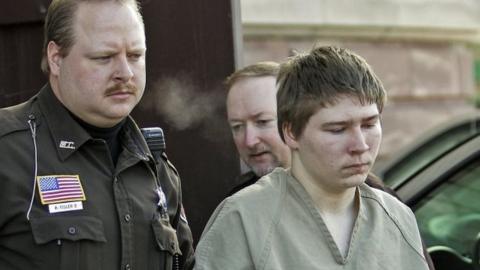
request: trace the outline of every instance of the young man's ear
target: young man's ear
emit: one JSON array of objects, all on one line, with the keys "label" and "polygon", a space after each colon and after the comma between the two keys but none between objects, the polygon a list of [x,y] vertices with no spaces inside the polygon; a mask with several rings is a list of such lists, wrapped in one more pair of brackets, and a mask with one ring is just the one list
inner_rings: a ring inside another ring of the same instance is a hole
[{"label": "young man's ear", "polygon": [[63,59],[60,50],[61,48],[53,41],[49,41],[48,45],[47,46],[47,62],[49,66],[50,72],[50,74],[58,76],[59,75],[59,71],[62,60]]},{"label": "young man's ear", "polygon": [[284,123],[282,126],[283,135],[285,140],[285,143],[292,149],[297,149],[298,147],[298,143],[291,129],[291,124],[289,123]]}]

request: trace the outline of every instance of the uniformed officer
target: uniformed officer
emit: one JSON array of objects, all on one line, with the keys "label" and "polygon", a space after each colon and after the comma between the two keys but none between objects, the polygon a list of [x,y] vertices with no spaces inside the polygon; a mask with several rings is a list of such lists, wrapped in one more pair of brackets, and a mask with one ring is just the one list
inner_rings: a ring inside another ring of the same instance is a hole
[{"label": "uniformed officer", "polygon": [[194,259],[191,233],[183,213],[180,181],[177,172],[164,155],[158,160],[154,159],[138,127],[129,115],[142,96],[145,86],[145,57],[146,47],[143,21],[135,0],[53,0],[46,16],[42,67],[50,82],[42,88],[38,94],[25,103],[0,110],[0,261],[0,269],[38,270],[55,269],[82,270],[97,269],[182,269]]}]

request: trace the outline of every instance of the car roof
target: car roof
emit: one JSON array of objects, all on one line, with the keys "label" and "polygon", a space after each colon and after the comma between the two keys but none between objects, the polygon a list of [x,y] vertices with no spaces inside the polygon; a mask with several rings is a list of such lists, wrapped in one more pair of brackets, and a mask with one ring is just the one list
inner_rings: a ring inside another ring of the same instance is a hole
[{"label": "car roof", "polygon": [[433,162],[413,176],[405,181],[395,188],[398,196],[408,205],[415,208],[416,203],[429,192],[437,187],[462,168],[480,159],[480,136],[478,133],[473,137],[471,137],[462,144]]},{"label": "car roof", "polygon": [[471,114],[459,116],[440,125],[426,133],[411,144],[406,147],[396,155],[396,157],[385,163],[383,167],[376,170],[377,175],[384,180],[385,184],[395,189],[410,178],[419,173],[425,168],[446,154],[470,140],[472,138],[480,134],[480,113],[473,113]]}]

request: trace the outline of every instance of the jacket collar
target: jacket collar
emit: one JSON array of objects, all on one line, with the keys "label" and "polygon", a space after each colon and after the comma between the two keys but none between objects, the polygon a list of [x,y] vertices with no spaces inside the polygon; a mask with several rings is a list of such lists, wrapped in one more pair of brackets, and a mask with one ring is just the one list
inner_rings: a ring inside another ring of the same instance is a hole
[{"label": "jacket collar", "polygon": [[[40,108],[43,113],[43,121],[47,124],[56,147],[58,155],[63,162],[65,160],[78,150],[84,144],[92,138],[78,122],[71,116],[69,112],[58,99],[53,92],[50,85],[48,84],[42,88],[37,96]],[[153,159],[146,143],[138,127],[132,118],[128,116],[124,126],[120,134],[123,146],[132,156],[142,160],[146,160]]]},{"label": "jacket collar", "polygon": [[148,146],[139,128],[133,119],[129,116],[128,116],[124,125],[121,139],[125,150],[130,152],[134,156],[139,159],[146,161],[150,160],[153,161],[153,157],[149,150]]},{"label": "jacket collar", "polygon": [[71,116],[69,112],[58,99],[54,94],[49,83],[42,88],[37,96],[40,108],[43,114],[43,121],[47,124],[49,129],[59,156],[62,161],[66,159],[75,152],[87,141],[92,138]]}]

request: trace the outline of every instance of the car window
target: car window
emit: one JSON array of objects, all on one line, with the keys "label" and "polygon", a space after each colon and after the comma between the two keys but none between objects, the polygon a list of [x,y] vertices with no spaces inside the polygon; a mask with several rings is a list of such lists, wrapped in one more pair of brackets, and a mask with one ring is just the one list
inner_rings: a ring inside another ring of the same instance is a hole
[{"label": "car window", "polygon": [[464,141],[479,133],[480,129],[475,120],[470,123],[465,123],[452,129],[443,132],[433,137],[422,145],[418,147],[407,156],[393,166],[394,167],[384,172],[382,176],[386,185],[395,188],[409,178],[418,172],[423,168]]},{"label": "car window", "polygon": [[475,237],[480,231],[480,160],[477,160],[464,167],[452,176],[445,182],[420,201],[414,209],[420,231],[427,246],[447,246],[454,249],[461,254],[471,258]]}]

